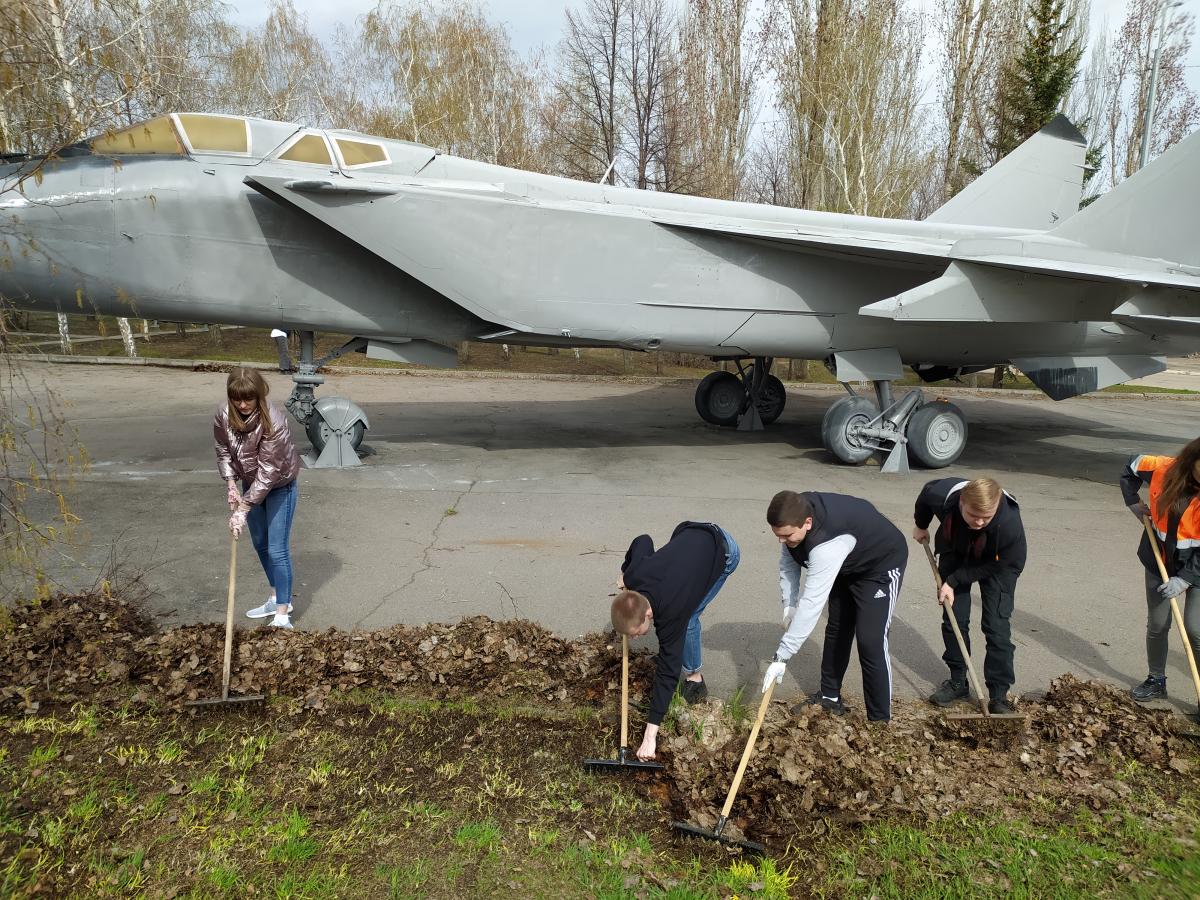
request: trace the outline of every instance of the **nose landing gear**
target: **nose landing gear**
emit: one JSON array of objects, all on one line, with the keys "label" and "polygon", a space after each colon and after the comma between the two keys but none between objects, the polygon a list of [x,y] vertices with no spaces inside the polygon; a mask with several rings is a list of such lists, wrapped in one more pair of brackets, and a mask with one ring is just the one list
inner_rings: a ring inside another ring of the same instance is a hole
[{"label": "nose landing gear", "polygon": [[319,360],[314,360],[314,332],[300,331],[301,347],[300,359],[293,376],[295,387],[285,404],[289,412],[302,424],[313,447],[313,453],[303,454],[304,463],[311,468],[337,468],[361,465],[358,451],[369,425],[365,412],[350,400],[340,397],[315,398],[315,388],[324,382],[324,377],[316,373],[321,366],[347,353],[365,349],[366,340],[357,337]]}]

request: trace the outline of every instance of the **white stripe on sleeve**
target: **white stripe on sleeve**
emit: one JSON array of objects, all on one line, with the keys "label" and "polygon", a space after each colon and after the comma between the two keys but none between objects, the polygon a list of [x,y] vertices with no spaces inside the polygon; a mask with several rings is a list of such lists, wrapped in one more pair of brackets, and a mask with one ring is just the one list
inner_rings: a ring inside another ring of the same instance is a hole
[{"label": "white stripe on sleeve", "polygon": [[831,588],[845,560],[857,544],[856,538],[848,534],[843,534],[816,546],[810,552],[808,558],[808,570],[804,583],[803,592],[797,604],[797,611],[790,626],[781,639],[776,655],[779,660],[786,661],[799,649],[811,634],[827,602]]}]

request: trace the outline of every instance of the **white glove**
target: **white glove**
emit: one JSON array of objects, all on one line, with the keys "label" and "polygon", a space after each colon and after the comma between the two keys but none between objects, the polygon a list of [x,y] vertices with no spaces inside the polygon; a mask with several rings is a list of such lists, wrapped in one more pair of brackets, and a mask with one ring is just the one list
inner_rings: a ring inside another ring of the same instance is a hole
[{"label": "white glove", "polygon": [[236,483],[231,481],[227,483],[227,502],[231,512],[236,510],[241,501],[241,494],[237,487]]},{"label": "white glove", "polygon": [[235,537],[239,536],[246,524],[247,510],[238,507],[231,515],[228,524],[230,530]]},{"label": "white glove", "polygon": [[1141,501],[1130,505],[1127,507],[1133,515],[1140,521],[1144,518],[1150,516],[1151,512],[1147,504]]},{"label": "white glove", "polygon": [[785,631],[789,629],[797,609],[797,606],[793,605],[789,606],[784,606],[782,620],[782,626]]},{"label": "white glove", "polygon": [[779,685],[782,681],[786,668],[786,663],[778,661],[770,663],[767,669],[763,680],[762,689],[762,693],[766,693],[772,682]]}]

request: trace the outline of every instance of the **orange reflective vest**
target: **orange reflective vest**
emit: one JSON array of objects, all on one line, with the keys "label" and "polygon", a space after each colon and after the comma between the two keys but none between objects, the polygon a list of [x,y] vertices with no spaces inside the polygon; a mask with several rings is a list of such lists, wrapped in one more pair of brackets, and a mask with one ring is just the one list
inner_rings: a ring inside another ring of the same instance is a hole
[{"label": "orange reflective vest", "polygon": [[[1139,455],[1131,458],[1122,476],[1122,487],[1127,505],[1137,503],[1138,489],[1143,485],[1149,485],[1149,503],[1152,524],[1162,546],[1164,562],[1169,575],[1180,575],[1194,585],[1200,585],[1200,530],[1200,502],[1194,497],[1183,512],[1173,533],[1170,529],[1169,510],[1159,509],[1165,476],[1175,461],[1175,457],[1165,456]],[[1143,533],[1138,553],[1139,558],[1148,571],[1157,576],[1158,570],[1148,538]]]},{"label": "orange reflective vest", "polygon": [[[1161,541],[1166,542],[1170,539],[1168,532],[1168,510],[1159,510],[1159,502],[1167,472],[1175,461],[1175,457],[1163,456],[1140,455],[1131,459],[1130,470],[1143,483],[1149,485],[1149,500],[1152,522]],[[1181,516],[1176,534],[1175,547],[1180,550],[1200,548],[1200,503],[1193,499]]]}]

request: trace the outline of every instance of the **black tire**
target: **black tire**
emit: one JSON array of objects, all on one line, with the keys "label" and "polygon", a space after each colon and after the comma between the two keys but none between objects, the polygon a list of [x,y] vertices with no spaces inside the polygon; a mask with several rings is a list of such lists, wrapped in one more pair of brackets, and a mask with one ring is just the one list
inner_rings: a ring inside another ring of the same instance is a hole
[{"label": "black tire", "polygon": [[867,424],[879,414],[876,405],[868,398],[857,396],[848,396],[834,403],[827,411],[822,423],[822,441],[825,449],[841,462],[852,465],[859,465],[869,459],[874,452],[873,446],[865,446],[857,441],[853,433],[855,427]]},{"label": "black tire", "polygon": [[954,463],[965,449],[967,438],[967,423],[960,409],[952,403],[942,400],[935,400],[923,405],[916,410],[909,421],[906,433],[909,458],[912,464],[931,469],[944,468]]},{"label": "black tire", "polygon": [[745,391],[739,378],[731,373],[720,371],[709,373],[698,385],[695,394],[695,403],[698,414],[708,423],[720,426],[732,426],[737,424],[738,415],[745,397]]},{"label": "black tire", "polygon": [[[316,453],[320,454],[334,433],[319,414],[314,414],[306,426],[306,433]],[[353,425],[350,436],[352,447],[357,453],[365,434],[365,429],[362,421],[358,420]]]},{"label": "black tire", "polygon": [[756,405],[761,419],[764,425],[768,425],[779,419],[783,412],[786,405],[787,396],[783,383],[774,375],[768,374],[765,380]]}]

